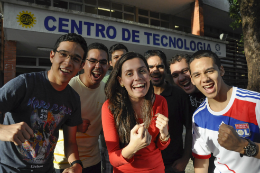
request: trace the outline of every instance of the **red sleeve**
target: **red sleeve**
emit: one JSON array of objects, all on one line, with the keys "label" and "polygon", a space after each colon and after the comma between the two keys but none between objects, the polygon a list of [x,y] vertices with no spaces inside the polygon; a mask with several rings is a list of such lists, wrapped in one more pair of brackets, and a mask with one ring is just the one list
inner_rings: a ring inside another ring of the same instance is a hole
[{"label": "red sleeve", "polygon": [[[156,106],[161,106],[162,108],[163,113],[162,114],[167,117],[168,117],[168,107],[167,102],[165,98],[161,96],[156,96],[158,97],[156,98],[161,97],[161,101],[157,102],[158,103],[160,104],[158,105],[153,105]],[[157,142],[157,146],[160,150],[164,150],[170,143],[171,139],[169,138],[170,139],[166,142],[160,142],[162,141],[158,138]]]},{"label": "red sleeve", "polygon": [[104,135],[105,140],[108,151],[109,157],[110,162],[112,166],[117,167],[122,166],[122,165],[131,163],[134,159],[133,160],[134,157],[128,161],[123,157],[121,153],[122,149],[120,148],[119,141],[119,137],[116,128],[116,126],[113,115],[112,114],[108,107],[109,103],[108,99],[103,105],[102,108],[102,123]]}]

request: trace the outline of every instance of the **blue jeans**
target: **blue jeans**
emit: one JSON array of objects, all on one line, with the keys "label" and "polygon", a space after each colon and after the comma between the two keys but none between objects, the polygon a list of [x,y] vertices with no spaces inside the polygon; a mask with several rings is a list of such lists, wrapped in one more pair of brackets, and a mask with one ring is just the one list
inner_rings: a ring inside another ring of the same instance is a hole
[{"label": "blue jeans", "polygon": [[[82,173],[101,173],[101,162],[98,163],[98,164],[85,168],[83,168]],[[65,169],[55,169],[55,173],[62,173],[64,170]]]}]

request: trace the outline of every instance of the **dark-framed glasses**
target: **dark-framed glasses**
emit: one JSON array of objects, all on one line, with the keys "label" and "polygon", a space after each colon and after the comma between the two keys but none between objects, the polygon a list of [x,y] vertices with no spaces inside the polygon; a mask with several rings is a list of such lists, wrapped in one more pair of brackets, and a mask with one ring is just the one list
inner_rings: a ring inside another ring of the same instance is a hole
[{"label": "dark-framed glasses", "polygon": [[98,62],[102,65],[107,65],[108,61],[105,59],[99,60],[92,58],[90,59],[85,59],[87,60],[91,63],[90,64],[96,65]]},{"label": "dark-framed glasses", "polygon": [[80,56],[76,55],[70,55],[69,52],[63,50],[57,51],[55,52],[58,52],[59,57],[64,59],[70,57],[73,62],[77,63],[81,63],[83,60]]}]

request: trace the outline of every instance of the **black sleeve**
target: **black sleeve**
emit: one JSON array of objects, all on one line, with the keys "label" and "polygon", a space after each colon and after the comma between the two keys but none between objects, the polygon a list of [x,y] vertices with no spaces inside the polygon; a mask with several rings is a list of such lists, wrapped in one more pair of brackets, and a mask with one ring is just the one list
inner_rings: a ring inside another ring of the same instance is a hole
[{"label": "black sleeve", "polygon": [[10,112],[20,105],[26,93],[26,85],[25,78],[21,75],[11,80],[7,83],[1,88],[0,89],[0,112],[4,113],[6,112]]}]

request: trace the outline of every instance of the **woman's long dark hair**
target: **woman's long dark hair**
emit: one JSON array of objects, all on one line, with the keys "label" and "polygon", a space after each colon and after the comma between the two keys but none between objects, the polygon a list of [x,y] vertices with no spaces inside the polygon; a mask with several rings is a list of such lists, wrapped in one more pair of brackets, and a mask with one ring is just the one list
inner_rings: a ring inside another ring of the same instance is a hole
[{"label": "woman's long dark hair", "polygon": [[[128,60],[135,58],[139,58],[143,61],[146,66],[149,74],[148,65],[146,59],[140,54],[132,52],[128,52],[121,57],[117,62],[114,68],[111,73],[108,81],[105,87],[105,93],[108,100],[109,98],[109,108],[114,117],[119,137],[120,143],[120,147],[122,148],[130,142],[130,131],[135,125],[139,123],[138,119],[130,101],[128,93],[125,87],[121,87],[117,77],[121,77],[122,71],[122,65]],[[152,109],[153,87],[150,81],[150,87],[146,95],[145,94],[144,100],[141,106],[141,111],[143,119],[144,125],[147,129],[149,126],[151,121],[152,113]]]}]

